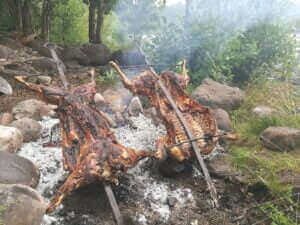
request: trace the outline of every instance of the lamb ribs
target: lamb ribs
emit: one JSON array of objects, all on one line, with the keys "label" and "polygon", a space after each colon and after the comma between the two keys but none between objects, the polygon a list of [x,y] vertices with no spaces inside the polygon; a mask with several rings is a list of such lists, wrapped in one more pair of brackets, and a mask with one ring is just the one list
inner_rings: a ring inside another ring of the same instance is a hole
[{"label": "lamb ribs", "polygon": [[96,93],[95,82],[79,86],[68,90],[60,88],[51,88],[46,86],[27,83],[24,78],[19,76],[16,79],[30,89],[38,93],[45,101],[58,106],[56,111],[60,121],[62,136],[62,143],[64,163],[64,168],[70,172],[70,174],[64,183],[59,189],[50,203],[47,210],[48,213],[52,212],[63,200],[69,194],[74,190],[85,185],[98,181],[106,182],[116,184],[118,183],[118,176],[129,168],[135,166],[140,159],[150,156],[151,153],[144,151],[139,151],[125,147],[118,143],[113,133],[110,129],[108,121],[102,112],[95,107],[93,100]]},{"label": "lamb ribs", "polygon": [[[189,78],[186,73],[180,75],[170,71],[162,73],[158,78],[151,70],[147,70],[137,76],[133,79],[129,80],[116,63],[111,62],[111,64],[119,74],[124,85],[128,89],[134,94],[139,95],[146,96],[152,106],[156,108],[158,115],[162,120],[167,130],[167,135],[160,138],[157,142],[157,148],[158,152],[156,154],[158,158],[166,156],[164,152],[167,149],[167,155],[175,159],[180,162],[193,158],[194,154],[191,148],[191,142],[185,142],[189,138],[182,123],[179,119],[169,100],[158,84],[159,79],[167,89],[183,117],[188,124],[191,131],[195,137],[202,137],[204,138],[199,138],[195,141],[200,149],[202,154],[210,154],[218,142],[218,131],[216,122],[210,110],[189,97],[184,91],[184,88],[188,85]],[[184,142],[184,144],[178,145],[176,144]]]},{"label": "lamb ribs", "polygon": [[182,76],[173,72],[164,72],[159,76],[152,67],[137,76],[133,80],[129,80],[116,63],[111,62],[112,67],[118,72],[125,87],[129,89],[134,94],[145,96],[149,99],[150,104],[155,107],[167,130],[167,136],[157,139],[157,150],[156,157],[161,160],[166,159],[166,157],[170,157],[180,162],[187,161],[196,158],[201,166],[212,200],[213,206],[219,207],[217,193],[201,154],[209,154],[215,147],[218,142],[219,136],[216,122],[209,109],[203,106],[189,97],[184,91],[189,81],[189,77],[186,71],[185,62],[184,60]]}]

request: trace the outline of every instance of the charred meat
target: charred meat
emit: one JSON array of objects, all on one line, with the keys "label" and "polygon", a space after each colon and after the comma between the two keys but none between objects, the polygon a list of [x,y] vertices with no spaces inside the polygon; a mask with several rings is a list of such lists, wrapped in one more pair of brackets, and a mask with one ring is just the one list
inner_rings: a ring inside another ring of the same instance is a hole
[{"label": "charred meat", "polygon": [[[218,132],[216,122],[210,110],[189,97],[184,91],[189,81],[189,77],[186,72],[185,65],[183,68],[183,74],[178,74],[170,71],[161,73],[159,77],[155,76],[151,70],[147,70],[137,76],[133,80],[129,80],[116,63],[111,62],[111,64],[118,72],[125,87],[131,91],[134,94],[145,96],[149,99],[150,104],[155,107],[167,130],[167,135],[158,139],[157,144],[157,150],[156,157],[160,159],[166,157],[165,150],[167,155],[175,159],[180,162],[190,159],[194,156],[193,153],[191,144],[184,128],[170,104],[168,100],[157,83],[159,78],[170,93],[178,108],[189,125],[192,132],[197,139],[196,142],[202,154],[209,154],[215,147],[218,141]],[[178,143],[184,143],[179,145]]]},{"label": "charred meat", "polygon": [[133,149],[127,148],[118,143],[113,133],[110,129],[109,122],[103,113],[94,106],[94,97],[96,93],[95,82],[68,89],[47,87],[47,86],[31,84],[26,82],[23,77],[15,77],[18,81],[24,84],[30,89],[36,91],[46,102],[58,105],[57,114],[60,120],[64,164],[64,168],[70,172],[69,176],[64,183],[59,189],[48,207],[47,212],[51,212],[62,202],[64,198],[74,190],[85,185],[98,181],[108,182],[118,184],[118,176],[129,168],[135,166],[140,159],[147,157],[150,153],[143,151],[137,151]]}]

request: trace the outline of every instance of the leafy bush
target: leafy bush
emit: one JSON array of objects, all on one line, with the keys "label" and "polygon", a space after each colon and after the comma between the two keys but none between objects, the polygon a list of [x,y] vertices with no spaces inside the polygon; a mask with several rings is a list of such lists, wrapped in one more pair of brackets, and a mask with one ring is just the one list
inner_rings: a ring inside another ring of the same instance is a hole
[{"label": "leafy bush", "polygon": [[96,80],[97,84],[102,85],[111,85],[115,84],[118,80],[118,76],[115,72],[114,70],[107,70],[105,71],[101,74],[102,75],[96,77]]},{"label": "leafy bush", "polygon": [[286,24],[260,22],[244,30],[236,31],[233,33],[221,33],[217,23],[213,20],[208,23],[201,23],[195,22],[187,29],[184,28],[184,24],[179,23],[175,24],[166,22],[163,26],[162,31],[146,42],[145,48],[150,55],[153,63],[163,65],[158,69],[166,69],[173,66],[184,57],[188,60],[192,81],[196,86],[207,76],[220,81],[231,81],[239,84],[243,84],[253,78],[264,76],[267,72],[272,70],[278,72],[271,75],[278,76],[278,74],[285,77],[291,74],[295,64],[295,42],[292,36],[292,28]]},{"label": "leafy bush", "polygon": [[276,24],[260,23],[255,26],[250,28],[244,32],[238,34],[227,43],[225,49],[218,56],[217,61],[221,71],[226,77],[231,76],[233,77],[233,82],[238,83],[243,83],[251,78],[251,76],[260,76],[265,75],[260,71],[270,71],[275,66],[281,77],[290,75],[295,64],[295,42],[291,35],[292,31],[290,27],[285,24]]},{"label": "leafy bush", "polygon": [[51,34],[50,39],[54,42],[64,44],[76,44],[86,42],[88,41],[88,7],[84,4],[82,0],[64,0],[58,2],[55,5],[53,12],[53,16],[51,29]]},{"label": "leafy bush", "polygon": [[105,16],[104,21],[102,32],[102,38],[103,42],[110,50],[115,51],[122,49],[126,49],[130,47],[132,45],[132,41],[128,37],[123,34],[122,30],[120,30],[120,27],[122,27],[122,24],[119,19],[117,15],[113,12],[110,14]]}]

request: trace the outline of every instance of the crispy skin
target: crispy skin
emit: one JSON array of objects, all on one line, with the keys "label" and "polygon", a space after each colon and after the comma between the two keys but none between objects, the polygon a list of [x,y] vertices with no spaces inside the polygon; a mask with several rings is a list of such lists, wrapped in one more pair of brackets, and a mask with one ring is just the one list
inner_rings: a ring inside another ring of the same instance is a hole
[{"label": "crispy skin", "polygon": [[[218,140],[217,135],[217,127],[216,122],[210,110],[189,97],[184,91],[189,79],[187,76],[180,75],[170,71],[161,73],[160,78],[170,93],[184,117],[188,123],[195,137],[203,137],[203,139],[197,140],[197,142],[202,154],[209,154],[215,147]],[[146,96],[152,105],[157,109],[158,113],[167,129],[167,136],[159,138],[157,142],[157,149],[158,151],[156,155],[159,159],[165,157],[164,150],[165,146],[170,146],[188,140],[185,130],[166,97],[162,92],[157,83],[157,79],[151,71],[145,71],[134,79],[130,81],[123,79],[122,78],[124,86],[130,90],[134,94]],[[175,147],[167,148],[167,154],[180,162],[192,158],[194,155],[189,142]]]},{"label": "crispy skin", "polygon": [[57,103],[57,113],[60,120],[62,139],[62,143],[64,164],[64,168],[70,172],[70,174],[64,183],[59,189],[54,197],[48,207],[47,212],[51,212],[61,203],[64,198],[74,190],[90,183],[98,181],[110,182],[116,184],[118,183],[118,176],[129,168],[135,166],[140,159],[150,156],[151,153],[143,151],[137,151],[133,149],[126,148],[118,143],[113,133],[110,129],[108,121],[102,112],[94,107],[93,101],[96,91],[94,82],[76,87],[68,91],[57,88],[51,88],[44,86],[27,83],[22,77],[17,77],[16,79],[41,95],[46,102]]}]

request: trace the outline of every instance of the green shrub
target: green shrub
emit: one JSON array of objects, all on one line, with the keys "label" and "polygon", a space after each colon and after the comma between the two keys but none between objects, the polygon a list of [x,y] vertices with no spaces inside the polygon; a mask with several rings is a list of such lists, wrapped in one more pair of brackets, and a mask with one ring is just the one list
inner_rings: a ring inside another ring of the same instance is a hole
[{"label": "green shrub", "polygon": [[226,77],[231,76],[233,77],[233,82],[238,83],[243,83],[256,76],[262,76],[267,74],[261,71],[269,71],[277,65],[277,75],[283,76],[285,77],[290,75],[295,65],[295,41],[291,34],[292,34],[291,27],[286,24],[282,24],[258,23],[258,24],[250,28],[244,32],[238,34],[227,42],[225,49],[219,55],[216,60],[221,71]]},{"label": "green shrub", "polygon": [[290,75],[295,65],[295,41],[292,35],[292,29],[288,24],[259,22],[244,30],[235,31],[232,33],[220,33],[220,28],[218,23],[213,20],[207,23],[194,22],[188,29],[184,27],[184,23],[164,23],[160,33],[153,36],[151,40],[146,43],[145,49],[149,53],[152,63],[159,64],[163,66],[156,68],[160,70],[171,68],[179,61],[185,58],[187,59],[193,84],[198,85],[203,79],[208,76],[216,80],[223,81],[231,81],[238,84],[242,84],[254,78],[269,75],[269,71],[273,71],[272,76],[286,77]]},{"label": "green shrub", "polygon": [[88,8],[86,4],[84,4],[82,0],[64,0],[56,3],[53,12],[53,17],[52,21],[50,37],[51,41],[62,44],[74,44],[83,43],[88,41]]},{"label": "green shrub", "polygon": [[100,85],[110,85],[115,84],[118,80],[118,76],[115,72],[114,70],[107,70],[100,75],[96,77],[96,82]]}]

